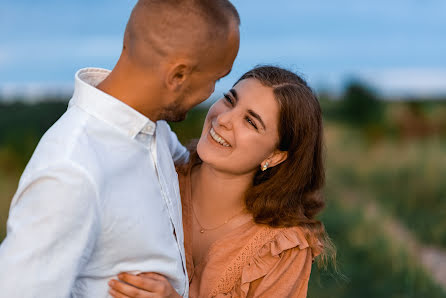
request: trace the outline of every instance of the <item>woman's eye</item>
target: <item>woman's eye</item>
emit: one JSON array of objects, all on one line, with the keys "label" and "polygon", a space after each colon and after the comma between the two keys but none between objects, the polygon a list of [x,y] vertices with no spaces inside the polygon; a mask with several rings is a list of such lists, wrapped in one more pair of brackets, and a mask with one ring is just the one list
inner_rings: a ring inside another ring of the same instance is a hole
[{"label": "woman's eye", "polygon": [[246,121],[257,130],[257,127],[255,123],[253,123],[255,122],[250,119],[252,118],[246,117]]},{"label": "woman's eye", "polygon": [[232,98],[227,94],[223,94],[225,98],[225,99],[232,107],[234,104],[234,102]]}]

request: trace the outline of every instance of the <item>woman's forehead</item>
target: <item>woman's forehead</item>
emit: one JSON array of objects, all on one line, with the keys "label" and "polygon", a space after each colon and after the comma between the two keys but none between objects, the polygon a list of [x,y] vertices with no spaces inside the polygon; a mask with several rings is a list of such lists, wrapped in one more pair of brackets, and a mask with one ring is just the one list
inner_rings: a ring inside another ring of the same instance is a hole
[{"label": "woman's forehead", "polygon": [[279,109],[279,105],[274,95],[273,88],[265,86],[255,79],[249,78],[250,79],[245,79],[236,84],[233,88],[236,94],[239,105],[244,108],[253,110],[263,118],[263,121],[268,122],[272,125],[277,124]]}]

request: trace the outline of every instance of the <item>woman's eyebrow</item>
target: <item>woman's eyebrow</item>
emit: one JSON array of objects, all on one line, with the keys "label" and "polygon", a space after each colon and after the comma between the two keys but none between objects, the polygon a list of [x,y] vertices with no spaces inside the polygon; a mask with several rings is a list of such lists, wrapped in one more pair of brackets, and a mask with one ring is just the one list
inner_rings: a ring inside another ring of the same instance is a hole
[{"label": "woman's eyebrow", "polygon": [[248,113],[253,117],[257,119],[261,124],[264,130],[266,130],[266,127],[261,117],[257,113],[252,110],[248,110]]},{"label": "woman's eyebrow", "polygon": [[230,89],[229,91],[236,100],[237,102],[238,100],[238,95],[235,89]]},{"label": "woman's eyebrow", "polygon": [[[258,114],[249,108],[248,112],[250,115],[258,120],[262,126],[265,131],[266,127],[262,119],[259,114]],[[235,89],[230,89],[229,91],[235,99],[237,101],[239,100],[238,95]]]}]

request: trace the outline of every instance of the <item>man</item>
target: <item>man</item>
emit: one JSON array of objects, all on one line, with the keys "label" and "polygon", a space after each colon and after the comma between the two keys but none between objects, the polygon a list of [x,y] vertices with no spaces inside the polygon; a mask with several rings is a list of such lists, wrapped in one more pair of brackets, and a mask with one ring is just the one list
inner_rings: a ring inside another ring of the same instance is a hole
[{"label": "man", "polygon": [[177,179],[173,161],[187,157],[187,152],[180,144],[164,120],[176,121],[183,120],[188,110],[208,97],[213,92],[216,81],[230,72],[239,47],[239,19],[236,9],[226,0],[140,0],[133,10],[126,28],[122,53],[113,71],[90,68],[78,71],[75,78],[75,90],[67,111],[42,138],[23,174],[12,202],[7,227],[8,233],[0,248],[0,291],[2,297],[106,297],[108,288],[107,282],[121,272],[156,272],[165,276],[179,294],[186,297],[188,293],[188,280],[186,275],[181,210]]}]

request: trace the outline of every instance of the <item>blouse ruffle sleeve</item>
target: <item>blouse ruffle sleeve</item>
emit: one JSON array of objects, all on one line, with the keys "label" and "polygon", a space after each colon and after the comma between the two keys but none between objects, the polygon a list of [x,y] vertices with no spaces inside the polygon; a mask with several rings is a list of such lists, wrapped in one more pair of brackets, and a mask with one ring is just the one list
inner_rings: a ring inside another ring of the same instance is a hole
[{"label": "blouse ruffle sleeve", "polygon": [[321,252],[318,250],[312,249],[307,241],[301,227],[299,227],[281,229],[273,238],[262,246],[258,251],[242,269],[241,281],[239,290],[235,289],[234,297],[306,297],[308,282],[313,258]]}]

